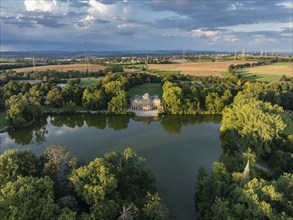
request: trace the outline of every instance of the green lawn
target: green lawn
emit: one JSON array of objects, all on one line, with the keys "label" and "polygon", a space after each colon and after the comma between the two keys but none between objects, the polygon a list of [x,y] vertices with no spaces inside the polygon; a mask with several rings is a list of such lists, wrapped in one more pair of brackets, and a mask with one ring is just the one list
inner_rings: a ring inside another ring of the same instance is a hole
[{"label": "green lawn", "polygon": [[153,70],[154,75],[155,74],[164,75],[175,75],[180,73],[180,71],[165,71]]},{"label": "green lawn", "polygon": [[224,78],[228,78],[232,76],[231,75],[229,72],[221,72],[221,73]]},{"label": "green lawn", "polygon": [[128,92],[130,97],[134,96],[135,95],[144,95],[142,94],[149,93],[151,95],[157,95],[161,97],[163,92],[160,83],[146,83],[144,84],[130,88],[129,92]]},{"label": "green lawn", "polygon": [[8,126],[8,122],[6,118],[6,112],[0,112],[0,129],[4,128],[4,127]]},{"label": "green lawn", "polygon": [[293,66],[293,62],[276,62],[278,63],[273,63],[270,65],[277,66]]},{"label": "green lawn", "polygon": [[97,77],[99,78],[91,77],[88,77],[84,78],[80,78],[81,80],[80,86],[84,88],[85,87],[89,87],[93,85],[95,83],[103,79],[103,77]]},{"label": "green lawn", "polygon": [[281,77],[280,75],[261,74],[250,73],[246,71],[239,71],[240,76],[241,74],[242,79],[249,80],[266,81],[279,81]]},{"label": "green lawn", "polygon": [[[242,79],[249,80],[266,81],[279,81],[281,77],[282,76],[275,75],[263,74],[259,74],[249,73],[245,71],[239,71],[238,73],[240,74]],[[228,78],[232,76],[231,75],[229,72],[221,72],[221,73],[224,78]]]}]

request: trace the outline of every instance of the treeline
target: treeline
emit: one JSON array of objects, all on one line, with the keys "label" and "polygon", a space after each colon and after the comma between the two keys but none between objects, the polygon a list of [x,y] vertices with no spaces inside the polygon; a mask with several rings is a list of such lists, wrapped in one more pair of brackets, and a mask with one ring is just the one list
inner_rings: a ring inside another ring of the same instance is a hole
[{"label": "treeline", "polygon": [[168,219],[168,211],[166,207],[162,202],[155,188],[155,177],[150,170],[145,168],[145,159],[139,156],[130,147],[121,152],[112,152],[105,154],[105,156],[94,160],[87,164],[82,163],[71,151],[63,147],[57,146],[50,146],[39,158],[31,150],[8,150],[0,155],[0,219],[40,219],[47,220],[56,219],[60,220],[67,219],[73,220],[78,219],[90,220],[101,219],[145,219],[149,220],[154,219],[161,220]]},{"label": "treeline", "polygon": [[32,121],[37,119],[42,115],[43,111],[42,106],[46,106],[61,107],[65,106],[69,107],[82,106],[87,110],[93,110],[97,111],[102,110],[107,110],[112,113],[119,114],[124,114],[127,112],[128,104],[128,97],[127,92],[132,86],[142,84],[148,82],[160,82],[161,80],[158,76],[141,73],[114,73],[108,72],[102,80],[88,88],[81,88],[79,84],[81,79],[72,79],[62,88],[53,83],[45,82],[34,84],[21,82],[11,81],[4,86],[2,91],[0,89],[1,107],[8,109],[7,110],[7,114],[10,124],[17,128],[21,127]]},{"label": "treeline", "polygon": [[194,83],[174,82],[166,81],[163,86],[164,112],[168,114],[197,114],[201,113],[216,114],[220,114],[224,108],[224,107],[229,105],[233,100],[234,94],[235,96],[241,87],[234,85],[231,87],[224,84],[204,83],[205,82],[198,83]]},{"label": "treeline", "polygon": [[[223,112],[223,117],[221,129],[221,135],[222,145],[224,152],[219,161],[214,164],[213,168],[213,172],[210,176],[202,167],[199,171],[197,182],[195,200],[197,211],[202,219],[289,219],[293,217],[292,206],[293,201],[292,192],[293,175],[292,174],[293,168],[292,164],[293,142],[292,135],[289,135],[284,132],[288,115],[284,111],[276,102],[281,102],[281,93],[292,92],[292,82],[275,82],[270,84],[260,83],[249,83],[244,85],[244,90],[236,96],[232,105],[226,108]],[[259,165],[255,162],[260,159],[267,162],[268,167]],[[279,100],[276,95],[279,91]]]},{"label": "treeline", "polygon": [[78,78],[87,77],[98,77],[103,76],[109,72],[111,72],[111,71],[110,67],[109,69],[102,70],[95,72],[85,72],[83,73],[79,71],[76,71],[72,70],[64,72],[60,72],[56,70],[36,71],[27,72],[23,73],[18,73],[14,71],[0,71],[0,85],[4,85],[8,83],[9,81],[14,80],[41,80],[45,82],[57,83],[66,82],[66,79]]}]

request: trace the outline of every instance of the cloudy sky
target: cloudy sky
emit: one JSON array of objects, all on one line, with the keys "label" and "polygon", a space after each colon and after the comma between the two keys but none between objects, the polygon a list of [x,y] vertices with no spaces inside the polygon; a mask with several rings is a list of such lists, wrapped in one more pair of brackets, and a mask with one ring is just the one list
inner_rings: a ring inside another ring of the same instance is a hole
[{"label": "cloudy sky", "polygon": [[43,50],[72,51],[83,50],[85,41],[87,41],[89,50],[95,51],[108,50],[158,50],[184,49],[197,50],[240,51],[244,48],[249,51],[256,51],[279,52],[283,51],[292,52],[293,10],[293,0],[173,0],[34,0],[1,0],[1,51],[38,51]]}]

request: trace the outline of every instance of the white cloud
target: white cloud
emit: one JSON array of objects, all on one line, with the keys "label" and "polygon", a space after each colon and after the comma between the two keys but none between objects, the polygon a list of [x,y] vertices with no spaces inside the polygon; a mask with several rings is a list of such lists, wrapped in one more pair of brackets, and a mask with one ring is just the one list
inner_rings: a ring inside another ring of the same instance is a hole
[{"label": "white cloud", "polygon": [[126,20],[129,11],[127,6],[124,5],[126,4],[118,4],[120,3],[114,4],[103,4],[102,2],[95,0],[90,0],[89,2],[89,6],[88,13],[97,18],[110,20],[114,19],[115,20]]},{"label": "white cloud", "polygon": [[293,2],[292,1],[288,1],[288,2],[277,3],[276,6],[280,6],[288,9],[293,9]]},{"label": "white cloud", "polygon": [[196,38],[205,37],[214,37],[218,35],[219,35],[219,31],[212,31],[206,30],[199,28],[200,29],[195,29],[191,31],[192,36]]},{"label": "white cloud", "polygon": [[242,3],[237,2],[235,3],[231,3],[229,7],[226,9],[229,11],[237,10],[241,8],[243,5]]},{"label": "white cloud", "polygon": [[86,29],[90,27],[93,22],[94,24],[95,18],[93,16],[89,15],[87,15],[87,16],[81,19],[77,22],[75,23],[75,27],[82,29]]},{"label": "white cloud", "polygon": [[25,0],[24,3],[27,11],[46,12],[56,12],[66,14],[68,10],[68,0],[67,2],[63,2],[56,0]]}]

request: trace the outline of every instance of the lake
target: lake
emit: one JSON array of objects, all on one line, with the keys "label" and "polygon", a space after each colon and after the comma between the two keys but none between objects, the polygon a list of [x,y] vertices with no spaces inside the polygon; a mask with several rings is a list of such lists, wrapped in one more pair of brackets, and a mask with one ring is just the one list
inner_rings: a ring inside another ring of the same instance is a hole
[{"label": "lake", "polygon": [[25,148],[29,148],[39,155],[50,145],[59,145],[66,146],[72,150],[79,158],[85,161],[90,161],[97,157],[103,156],[106,152],[115,151],[121,151],[127,147],[132,147],[141,156],[147,159],[147,165],[154,173],[157,179],[156,183],[158,191],[163,200],[169,209],[172,218],[183,220],[195,219],[194,200],[194,196],[196,181],[197,169],[201,165],[210,170],[213,163],[218,160],[222,152],[220,145],[220,129],[221,117],[213,115],[199,116],[166,116],[159,118],[143,118],[127,116],[112,116],[84,114],[82,115],[58,115],[45,117],[36,123],[32,125],[14,132],[1,134],[1,142],[0,153],[2,153],[7,149],[13,148],[18,149]]}]

